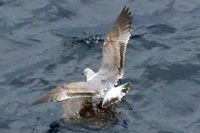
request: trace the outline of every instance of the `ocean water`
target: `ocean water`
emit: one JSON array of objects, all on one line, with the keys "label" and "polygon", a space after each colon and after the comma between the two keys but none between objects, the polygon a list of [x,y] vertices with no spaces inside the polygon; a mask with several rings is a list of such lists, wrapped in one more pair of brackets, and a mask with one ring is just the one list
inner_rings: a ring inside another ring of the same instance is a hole
[{"label": "ocean water", "polygon": [[[0,3],[0,133],[50,133],[81,132],[104,132],[123,133],[127,132],[134,133],[200,133],[200,0],[111,0],[113,1],[103,0],[96,1],[90,0],[5,0],[1,0]],[[50,125],[61,117],[62,113],[62,109],[60,103],[51,103],[38,106],[31,106],[31,104],[36,98],[52,89],[59,84],[77,81],[85,80],[81,73],[85,67],[90,67],[97,71],[99,67],[101,59],[101,48],[105,35],[110,29],[112,24],[124,6],[127,5],[133,13],[133,18],[134,26],[132,35],[128,45],[126,56],[125,73],[122,82],[132,81],[133,86],[126,97],[119,103],[117,109],[120,114],[115,122],[106,126],[96,128],[85,122],[79,122],[68,125],[64,127],[52,128]]]}]

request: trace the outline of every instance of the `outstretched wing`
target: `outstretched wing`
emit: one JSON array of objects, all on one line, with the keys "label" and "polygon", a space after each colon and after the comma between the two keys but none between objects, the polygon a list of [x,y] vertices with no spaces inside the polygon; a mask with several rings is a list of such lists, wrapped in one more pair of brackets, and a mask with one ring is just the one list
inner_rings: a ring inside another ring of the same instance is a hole
[{"label": "outstretched wing", "polygon": [[107,36],[103,44],[102,57],[102,63],[100,68],[98,72],[98,74],[105,75],[108,81],[109,79],[111,83],[116,84],[117,80],[123,77],[124,70],[124,66],[125,54],[128,41],[131,35],[132,25],[132,16],[130,10],[129,12],[129,8],[124,7],[122,11],[117,19],[114,24],[111,31]]},{"label": "outstretched wing", "polygon": [[51,91],[46,95],[40,98],[33,103],[33,105],[40,104],[48,102],[52,102],[63,101],[69,99],[79,98],[86,97],[91,97],[96,95],[97,93],[97,91],[91,87],[91,86],[87,84],[89,83],[83,82],[75,82],[77,83],[64,84]]}]

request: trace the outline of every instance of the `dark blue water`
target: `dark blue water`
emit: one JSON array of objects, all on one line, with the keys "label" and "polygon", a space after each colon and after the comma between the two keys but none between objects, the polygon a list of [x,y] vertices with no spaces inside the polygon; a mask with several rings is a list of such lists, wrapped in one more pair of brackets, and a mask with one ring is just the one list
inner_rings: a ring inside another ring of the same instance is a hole
[{"label": "dark blue water", "polygon": [[[0,2],[0,133],[23,133],[70,132],[111,132],[116,133],[120,132],[143,133],[200,133],[200,0],[128,0],[124,1],[120,0],[100,0],[98,1],[88,0],[2,0]],[[118,106],[118,110],[120,115],[115,122],[110,125],[99,128],[94,128],[83,122],[78,122],[62,128],[51,130],[50,124],[61,117],[62,111],[60,104],[53,103],[32,107],[31,104],[36,98],[52,89],[57,85],[66,82],[85,80],[81,75],[82,70],[86,67],[90,67],[97,71],[100,63],[101,55],[101,46],[106,33],[109,31],[110,27],[124,5],[129,6],[134,15],[134,30],[128,45],[125,69],[125,75],[122,82],[131,81],[134,86]]]}]

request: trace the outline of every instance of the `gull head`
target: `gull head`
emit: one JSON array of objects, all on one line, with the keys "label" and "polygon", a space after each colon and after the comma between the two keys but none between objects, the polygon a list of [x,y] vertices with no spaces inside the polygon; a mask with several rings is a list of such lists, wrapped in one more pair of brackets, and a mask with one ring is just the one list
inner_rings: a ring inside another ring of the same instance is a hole
[{"label": "gull head", "polygon": [[87,82],[95,73],[92,69],[88,68],[85,68],[83,72],[83,75],[86,76]]}]

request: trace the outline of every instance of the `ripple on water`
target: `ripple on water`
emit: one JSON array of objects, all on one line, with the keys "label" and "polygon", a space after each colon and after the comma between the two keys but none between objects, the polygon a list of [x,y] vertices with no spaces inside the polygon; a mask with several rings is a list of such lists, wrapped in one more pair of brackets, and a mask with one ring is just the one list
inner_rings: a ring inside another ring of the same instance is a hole
[{"label": "ripple on water", "polygon": [[[59,132],[116,132],[151,133],[199,133],[200,129],[199,125],[200,119],[200,89],[200,62],[199,46],[200,20],[200,4],[199,0],[173,0],[157,1],[149,0],[103,1],[82,0],[78,2],[65,0],[55,1],[51,0],[47,1],[36,0],[32,1],[20,0],[1,0],[0,5],[0,92],[0,132],[5,133],[15,132],[24,133],[31,132],[35,133],[42,132],[54,133]],[[133,33],[130,39],[126,55],[125,75],[122,83],[129,81],[133,83],[133,87],[125,98],[120,102],[116,108],[116,117],[101,114],[87,119],[80,119],[64,127],[57,127],[51,123],[59,119],[62,114],[62,109],[59,103],[51,103],[32,107],[31,104],[35,99],[52,89],[56,86],[66,82],[86,80],[80,75],[85,67],[90,67],[97,71],[99,67],[101,58],[101,49],[103,40],[113,21],[124,5],[128,5],[134,14],[134,26]]]}]

